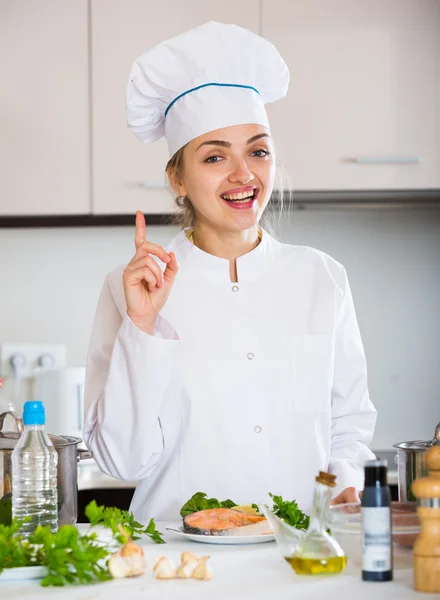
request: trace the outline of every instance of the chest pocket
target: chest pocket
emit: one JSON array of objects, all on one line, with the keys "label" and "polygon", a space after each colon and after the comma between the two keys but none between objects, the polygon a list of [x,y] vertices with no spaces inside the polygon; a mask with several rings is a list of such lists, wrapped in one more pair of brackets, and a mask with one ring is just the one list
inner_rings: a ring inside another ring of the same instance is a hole
[{"label": "chest pocket", "polygon": [[316,334],[314,335],[292,335],[289,340],[290,379],[292,386],[294,407],[296,412],[314,412],[329,413],[331,409],[331,393],[333,377],[334,355],[334,336],[330,334]]}]

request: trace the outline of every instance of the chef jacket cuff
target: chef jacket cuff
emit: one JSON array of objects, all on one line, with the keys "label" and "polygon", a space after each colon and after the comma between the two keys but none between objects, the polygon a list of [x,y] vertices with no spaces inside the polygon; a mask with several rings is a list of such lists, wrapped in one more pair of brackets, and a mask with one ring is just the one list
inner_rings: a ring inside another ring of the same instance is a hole
[{"label": "chef jacket cuff", "polygon": [[153,331],[153,335],[148,334],[137,327],[127,314],[125,314],[122,323],[120,332],[123,336],[127,336],[129,339],[133,339],[141,343],[145,341],[146,339],[151,338],[161,339],[174,342],[179,341],[179,336],[171,324],[158,314]]},{"label": "chef jacket cuff", "polygon": [[340,493],[347,487],[355,487],[358,491],[362,491],[364,488],[364,462],[367,460],[375,460],[375,455],[369,449],[365,447],[364,455],[361,460],[351,460],[347,459],[331,458],[329,464],[329,472],[337,476],[336,487],[332,489],[332,499]]}]

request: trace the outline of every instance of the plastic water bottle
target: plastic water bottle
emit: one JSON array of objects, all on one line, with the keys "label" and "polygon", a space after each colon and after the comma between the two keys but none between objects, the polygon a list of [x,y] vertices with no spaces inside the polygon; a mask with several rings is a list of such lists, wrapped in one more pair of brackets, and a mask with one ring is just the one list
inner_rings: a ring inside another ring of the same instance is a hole
[{"label": "plastic water bottle", "polygon": [[57,470],[58,455],[50,439],[44,430],[45,420],[45,412],[43,403],[39,401],[27,401],[24,406],[23,419],[24,429],[12,454],[12,517],[22,520],[30,516],[30,521],[23,524],[20,534],[26,537],[30,534],[39,526],[49,525],[53,533],[58,529]]}]

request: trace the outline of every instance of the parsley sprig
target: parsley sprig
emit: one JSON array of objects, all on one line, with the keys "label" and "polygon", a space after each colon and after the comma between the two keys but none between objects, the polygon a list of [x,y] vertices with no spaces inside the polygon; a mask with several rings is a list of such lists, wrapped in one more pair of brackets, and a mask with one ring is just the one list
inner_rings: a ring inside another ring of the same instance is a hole
[{"label": "parsley sprig", "polygon": [[84,513],[91,523],[91,527],[98,525],[102,525],[111,529],[115,540],[122,544],[126,541],[120,530],[121,525],[133,540],[137,540],[144,534],[146,535],[156,543],[160,544],[165,542],[162,537],[163,534],[157,530],[154,519],[151,519],[147,527],[145,527],[140,523],[135,520],[131,512],[113,507],[98,506],[96,501],[92,500],[87,506]]},{"label": "parsley sprig", "polygon": [[29,538],[30,543],[41,547],[41,564],[48,567],[48,574],[41,582],[41,586],[63,586],[67,584],[87,584],[112,579],[105,560],[110,553],[98,539],[96,533],[81,535],[76,527],[72,525],[64,525],[56,533],[52,533],[48,527],[38,527]]},{"label": "parsley sprig", "polygon": [[303,512],[299,507],[296,501],[284,501],[282,496],[274,495],[270,493],[269,494],[274,503],[273,510],[272,508],[273,513],[290,525],[300,530],[306,531],[309,525],[310,517]]},{"label": "parsley sprig", "polygon": [[36,557],[36,552],[28,542],[24,541],[22,537],[18,533],[24,521],[14,520],[11,525],[0,525],[0,572],[5,568],[26,566],[36,564],[41,564],[41,557]]}]

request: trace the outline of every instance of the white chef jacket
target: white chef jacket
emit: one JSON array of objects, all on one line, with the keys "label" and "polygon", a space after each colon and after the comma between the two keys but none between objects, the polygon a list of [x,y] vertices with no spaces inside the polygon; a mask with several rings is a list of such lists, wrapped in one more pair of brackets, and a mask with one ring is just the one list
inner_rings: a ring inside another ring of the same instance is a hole
[{"label": "white chef jacket", "polygon": [[372,439],[377,413],[369,398],[365,357],[345,269],[328,255],[313,248],[280,243],[265,231],[258,247],[237,259],[238,283],[230,282],[229,260],[210,255],[191,243],[182,230],[166,250],[174,252],[180,265],[171,294],[157,318],[153,336],[140,331],[127,316],[121,266],[107,276],[99,299],[90,342],[86,370],[84,439],[102,471],[117,478],[138,481],[131,507],[138,521],[145,522],[150,518],[177,520],[181,506],[198,490],[221,500],[229,498],[239,504],[267,502],[269,492],[297,501],[303,510],[310,512],[316,475],[323,469],[338,475],[334,496],[348,485],[363,489],[363,462],[375,456],[366,446]]}]

